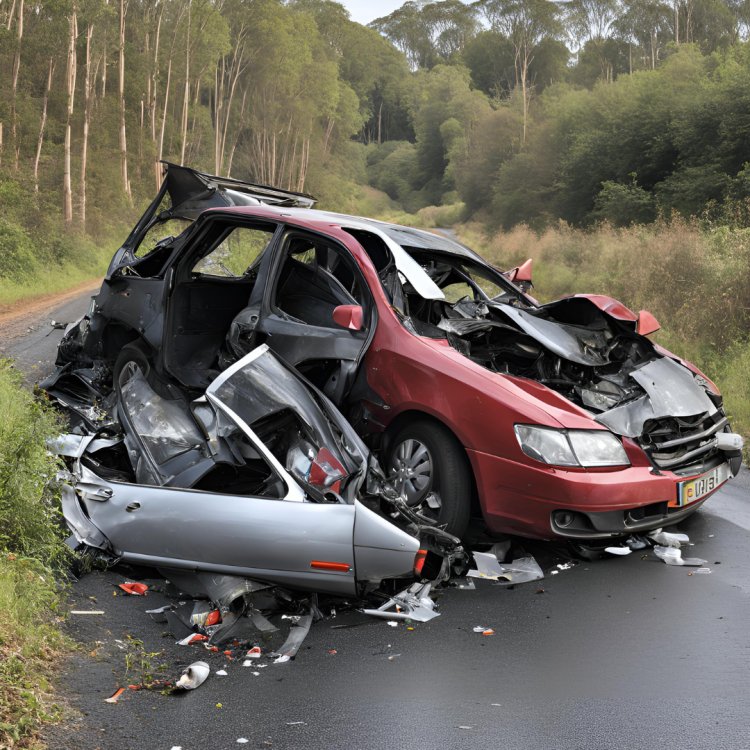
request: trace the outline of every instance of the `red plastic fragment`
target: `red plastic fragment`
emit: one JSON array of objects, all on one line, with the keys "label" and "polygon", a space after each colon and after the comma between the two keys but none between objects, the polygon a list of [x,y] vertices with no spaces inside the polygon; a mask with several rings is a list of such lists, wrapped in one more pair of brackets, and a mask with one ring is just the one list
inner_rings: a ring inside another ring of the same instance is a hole
[{"label": "red plastic fragment", "polygon": [[119,588],[129,595],[144,596],[148,590],[148,586],[146,584],[135,582],[126,582],[118,585]]},{"label": "red plastic fragment", "polygon": [[121,695],[125,692],[125,688],[119,687],[109,698],[105,699],[105,702],[110,703],[117,703]]}]

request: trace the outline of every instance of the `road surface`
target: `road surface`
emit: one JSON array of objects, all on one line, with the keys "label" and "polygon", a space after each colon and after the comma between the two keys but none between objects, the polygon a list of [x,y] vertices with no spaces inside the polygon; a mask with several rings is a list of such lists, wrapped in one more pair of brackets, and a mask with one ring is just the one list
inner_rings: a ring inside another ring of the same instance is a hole
[{"label": "road surface", "polygon": [[[112,595],[124,575],[116,571],[89,573],[72,586],[68,609],[102,609],[105,615],[70,615],[66,628],[84,646],[61,671],[61,689],[78,713],[47,736],[54,750],[225,749],[234,748],[403,750],[411,748],[597,750],[748,750],[750,741],[750,472],[746,469],[680,529],[694,543],[687,554],[707,559],[710,575],[691,575],[692,569],[666,566],[649,552],[585,563],[552,575],[562,551],[552,545],[526,544],[548,574],[543,581],[509,589],[479,581],[475,591],[450,590],[439,597],[441,617],[408,630],[348,612],[316,624],[294,662],[251,669],[196,647],[179,647],[143,611],[167,601],[157,592],[144,599]],[[212,675],[199,690],[179,696],[129,690],[115,706],[104,702],[117,685],[137,680],[137,674],[125,672],[126,653],[139,651],[126,637],[142,641],[144,651],[161,653],[150,664],[165,664],[171,677],[190,661],[208,658],[213,671],[226,666],[227,676]],[[39,378],[49,369],[60,334],[44,325],[50,320],[71,320],[86,309],[86,298],[41,312],[17,335],[3,342],[5,355],[16,357],[20,367]],[[472,632],[478,624],[495,630],[491,637]]]}]

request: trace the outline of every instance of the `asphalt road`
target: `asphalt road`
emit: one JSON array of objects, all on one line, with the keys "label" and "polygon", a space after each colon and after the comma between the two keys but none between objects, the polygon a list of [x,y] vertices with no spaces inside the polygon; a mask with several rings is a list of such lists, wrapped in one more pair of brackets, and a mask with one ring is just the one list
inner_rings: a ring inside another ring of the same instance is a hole
[{"label": "asphalt road", "polygon": [[[526,545],[548,574],[543,581],[510,589],[480,581],[475,591],[449,590],[439,597],[441,617],[408,631],[404,624],[394,628],[351,611],[315,624],[294,662],[248,669],[199,647],[179,647],[143,611],[167,601],[156,592],[143,599],[112,594],[126,575],[116,571],[89,573],[72,587],[68,609],[102,609],[105,615],[69,615],[66,628],[83,646],[61,670],[60,688],[78,713],[47,737],[51,749],[104,750],[234,748],[242,737],[247,748],[344,749],[474,748],[711,750],[750,749],[750,472],[746,469],[680,529],[692,538],[688,555],[707,559],[710,575],[691,575],[690,569],[667,566],[649,552],[585,563],[551,576],[562,551],[550,545]],[[172,678],[190,661],[208,658],[213,671],[226,666],[226,677],[213,674],[199,690],[179,696],[127,691],[115,706],[104,702],[117,685],[137,682],[137,670],[125,672],[140,651],[160,654],[145,660],[151,669],[162,663]],[[50,333],[42,321],[72,319],[87,307],[85,299],[48,312],[4,344],[4,352],[38,378],[48,369],[61,332]],[[495,629],[491,637],[472,632],[477,624]]]}]

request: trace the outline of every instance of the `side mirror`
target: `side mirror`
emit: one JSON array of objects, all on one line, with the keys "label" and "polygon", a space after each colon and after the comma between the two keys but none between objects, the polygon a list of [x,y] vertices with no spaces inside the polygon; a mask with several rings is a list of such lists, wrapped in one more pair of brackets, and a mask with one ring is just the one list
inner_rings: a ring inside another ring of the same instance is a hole
[{"label": "side mirror", "polygon": [[505,272],[503,272],[503,275],[518,286],[525,292],[533,286],[532,279],[532,271],[533,259],[530,258],[520,266]]},{"label": "side mirror", "polygon": [[333,320],[340,327],[355,331],[359,331],[363,329],[364,312],[362,307],[357,305],[339,305],[333,311]]},{"label": "side mirror", "polygon": [[661,326],[653,314],[645,310],[641,310],[638,315],[637,326],[636,330],[638,334],[645,336],[660,330]]}]

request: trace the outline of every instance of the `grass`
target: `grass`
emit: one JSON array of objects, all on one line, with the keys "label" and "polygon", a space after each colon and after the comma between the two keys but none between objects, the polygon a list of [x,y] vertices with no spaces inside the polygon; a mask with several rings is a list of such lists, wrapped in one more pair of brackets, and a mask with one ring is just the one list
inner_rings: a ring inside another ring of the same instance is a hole
[{"label": "grass", "polygon": [[59,515],[59,500],[50,483],[58,467],[57,460],[46,451],[45,440],[60,431],[58,417],[34,400],[33,395],[21,387],[21,377],[7,360],[0,360],[0,523],[0,748],[41,748],[38,732],[43,723],[57,720],[60,710],[55,704],[50,681],[57,669],[57,660],[70,646],[55,624],[61,591],[57,578],[67,558]]},{"label": "grass", "polygon": [[56,614],[60,601],[54,575],[37,560],[5,552],[0,557],[0,748],[43,748],[38,732],[43,724],[56,721],[60,718],[61,710],[56,702],[50,680],[57,671],[58,661],[70,648],[69,642],[61,635],[56,623]]},{"label": "grass", "polygon": [[663,329],[652,338],[678,355],[695,362],[723,391],[727,411],[736,431],[750,438],[750,284],[750,229],[706,228],[695,222],[678,220],[620,229],[605,225],[586,232],[561,224],[538,233],[522,225],[507,232],[488,234],[481,223],[470,223],[454,226],[460,240],[501,268],[511,269],[528,258],[534,258],[534,295],[544,302],[572,293],[597,293],[616,297],[635,311],[646,309],[655,314]]},{"label": "grass", "polygon": [[67,258],[50,262],[38,262],[31,267],[28,272],[10,277],[0,277],[0,307],[8,307],[23,301],[47,295],[65,292],[87,281],[99,278],[103,275],[111,258],[119,244],[116,240],[112,242],[96,243],[91,239],[82,237],[76,241],[76,251]]}]

